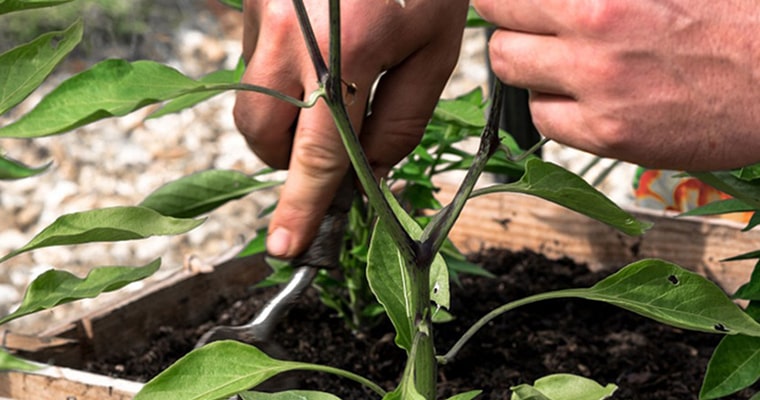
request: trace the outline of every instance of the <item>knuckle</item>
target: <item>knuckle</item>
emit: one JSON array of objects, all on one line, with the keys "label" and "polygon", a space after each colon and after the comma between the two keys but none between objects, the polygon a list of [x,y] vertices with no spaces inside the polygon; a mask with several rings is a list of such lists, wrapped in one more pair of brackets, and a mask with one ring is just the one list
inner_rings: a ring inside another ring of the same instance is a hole
[{"label": "knuckle", "polygon": [[626,12],[627,2],[619,1],[586,1],[587,7],[581,12],[575,14],[576,18],[575,22],[581,30],[595,36],[601,36],[616,28],[620,23]]},{"label": "knuckle", "polygon": [[304,173],[314,177],[319,177],[330,176],[338,173],[343,169],[345,156],[345,152],[340,141],[332,140],[328,140],[323,133],[308,129],[302,129],[299,133],[298,144],[294,149],[292,154],[293,162],[297,163],[303,167]]}]

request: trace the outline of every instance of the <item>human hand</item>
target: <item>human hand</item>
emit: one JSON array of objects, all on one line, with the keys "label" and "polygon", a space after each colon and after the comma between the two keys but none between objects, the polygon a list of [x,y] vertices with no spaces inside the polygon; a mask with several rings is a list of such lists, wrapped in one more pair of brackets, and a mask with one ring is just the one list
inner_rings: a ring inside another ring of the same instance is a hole
[{"label": "human hand", "polygon": [[[357,90],[347,109],[376,175],[383,176],[418,143],[443,88],[457,60],[468,4],[466,0],[422,0],[408,1],[405,9],[390,1],[355,1],[342,1],[342,76],[345,81],[354,84]],[[289,169],[288,178],[282,189],[279,202],[270,222],[267,246],[270,255],[290,259],[303,251],[314,236],[320,221],[348,167],[348,159],[328,109],[321,100],[314,108],[300,110],[294,106],[258,93],[238,92],[234,110],[235,122],[253,151],[269,166]],[[244,28],[243,55],[248,64],[242,82],[271,88],[296,98],[307,97],[318,88],[318,82],[298,25],[292,2],[284,0],[246,0],[244,4]],[[329,39],[328,2],[324,0],[306,0],[306,5],[321,51],[327,52]],[[365,109],[373,82],[384,73],[376,88],[372,101],[372,113],[367,118]]]},{"label": "human hand", "polygon": [[490,56],[494,72],[503,82],[531,90],[530,104],[534,122],[541,133],[559,142],[600,155],[634,162],[648,167],[689,170],[728,169],[760,161],[760,45],[756,32],[760,29],[756,4],[750,1],[678,0],[663,1],[657,0],[473,0],[479,14],[499,27],[490,41]]}]

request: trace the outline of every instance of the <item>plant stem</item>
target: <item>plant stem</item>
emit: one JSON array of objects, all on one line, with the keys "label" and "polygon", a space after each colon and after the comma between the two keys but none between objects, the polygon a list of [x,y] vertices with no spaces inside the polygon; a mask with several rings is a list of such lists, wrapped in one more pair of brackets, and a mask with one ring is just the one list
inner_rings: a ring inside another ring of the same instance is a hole
[{"label": "plant stem", "polygon": [[329,72],[321,53],[311,24],[306,9],[302,0],[293,0],[294,5],[301,30],[305,40],[307,49],[311,58],[316,71],[317,78],[319,82],[324,83],[328,78]]},{"label": "plant stem", "polygon": [[572,297],[578,297],[579,289],[566,289],[550,292],[537,294],[505,304],[493,310],[484,316],[471,326],[451,348],[445,355],[437,357],[439,363],[444,364],[451,362],[456,356],[463,346],[483,327],[491,321],[502,314],[518,307],[540,301],[554,299]]},{"label": "plant stem", "polygon": [[471,193],[488,160],[498,148],[500,143],[498,135],[501,111],[503,99],[502,91],[503,85],[497,80],[493,88],[492,103],[490,107],[488,121],[482,132],[480,146],[467,173],[451,203],[438,212],[424,230],[421,240],[421,253],[435,255],[442,246]]},{"label": "plant stem", "polygon": [[330,58],[331,62],[328,77],[322,82],[326,87],[326,94],[325,98],[352,165],[370,203],[375,209],[381,222],[385,224],[405,258],[411,260],[416,256],[418,244],[411,238],[393,212],[376,181],[369,162],[362,148],[348,114],[343,97],[340,58],[341,41],[340,18],[340,0],[330,0],[330,52]]},{"label": "plant stem", "polygon": [[431,320],[431,310],[429,282],[430,282],[430,263],[422,265],[416,264],[409,265],[413,295],[417,300],[413,303],[417,305],[415,327],[415,336],[410,353],[414,355],[407,362],[412,364],[415,388],[425,399],[434,400],[436,395],[437,365],[433,340],[433,328]]},{"label": "plant stem", "polygon": [[321,372],[328,373],[349,379],[361,384],[381,396],[385,396],[386,392],[382,387],[368,379],[354,373],[334,367],[302,363],[298,363],[300,370]]},{"label": "plant stem", "polygon": [[261,93],[289,103],[300,108],[310,108],[314,106],[320,97],[324,97],[325,93],[323,89],[315,90],[306,101],[294,98],[275,90],[260,86],[241,83],[232,83],[228,84],[211,84],[189,90],[187,93],[229,90],[245,91],[249,91]]}]

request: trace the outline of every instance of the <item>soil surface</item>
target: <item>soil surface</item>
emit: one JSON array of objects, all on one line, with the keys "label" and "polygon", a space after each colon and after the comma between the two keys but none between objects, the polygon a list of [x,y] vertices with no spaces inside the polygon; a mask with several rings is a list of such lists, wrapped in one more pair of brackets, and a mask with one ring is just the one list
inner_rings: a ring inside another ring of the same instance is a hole
[{"label": "soil surface", "polygon": [[[590,377],[602,384],[613,383],[619,386],[614,399],[669,400],[696,399],[711,352],[720,339],[719,335],[689,332],[666,326],[604,304],[581,300],[546,301],[521,308],[496,319],[478,333],[464,348],[453,362],[439,369],[439,399],[472,389],[483,389],[483,393],[478,399],[510,399],[509,386],[531,382],[545,375],[562,372]],[[498,276],[494,279],[466,276],[461,277],[462,287],[452,286],[452,313],[457,317],[454,321],[437,326],[435,339],[439,353],[444,353],[476,319],[499,305],[531,294],[569,287],[589,287],[605,276],[608,272],[594,273],[568,259],[550,260],[533,253],[490,250],[471,258]],[[393,345],[392,328],[387,322],[358,335],[344,328],[342,322],[311,293],[305,301],[295,307],[275,337],[291,359],[326,364],[358,373],[371,379],[388,389],[392,389],[400,376],[404,363],[404,353]],[[94,372],[142,381],[147,380],[191,349],[198,337],[215,323],[240,324],[250,319],[268,296],[264,293],[254,299],[241,300],[220,306],[219,319],[200,327],[165,327],[156,334],[151,349],[133,349],[120,360],[94,360],[89,366]],[[375,398],[374,394],[351,382],[327,375],[290,376],[283,384],[332,392],[345,400]],[[759,387],[755,387],[725,399],[748,399]]]}]

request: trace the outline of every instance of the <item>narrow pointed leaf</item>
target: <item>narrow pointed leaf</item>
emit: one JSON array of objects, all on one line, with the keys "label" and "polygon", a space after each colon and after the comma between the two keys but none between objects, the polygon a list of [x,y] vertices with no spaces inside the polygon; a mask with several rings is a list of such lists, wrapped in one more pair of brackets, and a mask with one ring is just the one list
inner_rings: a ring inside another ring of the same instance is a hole
[{"label": "narrow pointed leaf", "polygon": [[511,400],[600,400],[609,399],[617,389],[617,386],[610,384],[603,386],[592,380],[587,378],[570,374],[554,374],[536,380],[533,386],[525,384],[514,387]]},{"label": "narrow pointed leaf", "polygon": [[152,209],[163,215],[179,218],[188,218],[195,217],[213,210],[229,201],[241,198],[254,191],[275,186],[280,182],[268,181],[259,181],[240,172],[228,170],[208,170],[184,177],[169,183],[156,190],[143,200],[140,206]]},{"label": "narrow pointed leaf", "polygon": [[133,400],[211,400],[226,399],[236,394],[249,391],[268,379],[283,372],[298,370],[318,371],[336,374],[369,386],[378,393],[384,393],[382,389],[363,378],[348,372],[329,367],[305,363],[273,359],[257,348],[235,341],[218,341],[192,351],[144,385],[141,391],[135,396]]},{"label": "narrow pointed leaf", "polygon": [[96,297],[102,293],[114,291],[134,282],[147,278],[156,272],[160,266],[160,258],[142,267],[128,267],[120,266],[95,268],[91,270],[85,278],[80,278],[66,271],[50,270],[42,274],[33,281],[27,289],[21,304],[15,311],[0,320],[0,324],[39,311],[52,308],[58,305],[72,302],[77,300]]},{"label": "narrow pointed leaf", "polygon": [[54,6],[70,2],[74,0],[0,0],[0,15],[16,11]]},{"label": "narrow pointed leaf", "polygon": [[33,371],[38,370],[41,368],[38,366],[30,363],[18,357],[14,356],[10,354],[4,350],[0,349],[0,371],[6,371],[10,370],[19,371]]},{"label": "narrow pointed leaf", "polygon": [[741,335],[725,336],[715,349],[709,362],[700,394],[700,399],[715,399],[730,395],[755,383],[760,377],[760,338]]},{"label": "narrow pointed leaf", "polygon": [[478,395],[482,393],[482,390],[474,390],[458,394],[451,397],[446,400],[471,400],[475,399]]},{"label": "narrow pointed leaf", "polygon": [[31,167],[24,165],[24,164],[14,160],[0,156],[0,180],[5,180],[22,179],[39,174],[47,170],[52,163],[49,163],[40,167]]},{"label": "narrow pointed leaf", "polygon": [[727,199],[714,202],[692,209],[681,214],[681,216],[698,216],[715,215],[742,212],[753,211],[754,209],[750,206],[742,201],[737,199]]},{"label": "narrow pointed leaf", "polygon": [[630,214],[620,208],[603,194],[576,175],[557,165],[536,159],[531,159],[525,163],[526,169],[524,175],[518,182],[494,185],[473,192],[473,196],[492,193],[507,192],[522,193],[537,196],[590,217],[607,224],[629,235],[639,235],[645,232],[651,224],[637,220]]},{"label": "narrow pointed leaf", "polygon": [[753,182],[749,182],[739,178],[729,171],[720,171],[718,172],[689,172],[689,174],[697,178],[701,181],[733,197],[742,201],[750,206],[754,209],[760,210],[760,186]]},{"label": "narrow pointed leaf", "polygon": [[64,31],[47,33],[42,35],[30,42],[10,50],[0,55],[0,85],[0,114],[4,114],[8,110],[23,100],[39,86],[61,60],[81,41],[83,29],[82,21],[77,21]]},{"label": "narrow pointed leaf", "polygon": [[39,233],[27,244],[2,258],[0,262],[22,253],[43,247],[80,244],[94,242],[106,242],[141,239],[158,235],[174,235],[186,232],[202,224],[203,220],[173,218],[164,216],[151,209],[143,207],[112,207],[63,215]]},{"label": "narrow pointed leaf", "polygon": [[68,79],[41,100],[35,108],[15,122],[0,129],[0,137],[31,138],[58,134],[101,119],[116,116],[122,116],[147,105],[167,100],[184,94],[192,90],[202,88],[203,84],[185,76],[173,68],[151,61],[137,61],[132,63],[122,60],[106,60]]},{"label": "narrow pointed leaf", "polygon": [[288,391],[274,393],[256,392],[243,392],[238,395],[241,400],[340,400],[340,398],[329,393],[315,391],[299,390],[294,390]]},{"label": "narrow pointed leaf", "polygon": [[243,0],[219,0],[221,3],[226,5],[236,10],[241,11],[243,10],[242,1]]},{"label": "narrow pointed leaf", "polygon": [[739,308],[718,286],[700,275],[684,269],[663,260],[649,259],[631,264],[588,289],[570,289],[562,292],[583,298],[609,303],[667,324],[682,328],[713,333],[738,334],[760,337],[760,325]]},{"label": "narrow pointed leaf", "polygon": [[[408,351],[411,347],[414,329],[416,304],[411,296],[411,277],[408,271],[407,261],[395,245],[395,241],[384,227],[384,224],[376,224],[375,230],[372,237],[368,256],[367,277],[371,289],[380,303],[385,309],[397,332],[396,341],[398,346]],[[430,287],[432,300],[441,307],[448,308],[450,299],[448,271],[442,256],[437,254],[431,268]],[[393,210],[404,227],[414,239],[418,239],[422,234],[422,228],[407,214],[385,186],[385,192]]]}]

